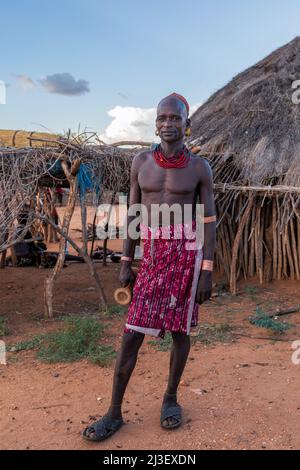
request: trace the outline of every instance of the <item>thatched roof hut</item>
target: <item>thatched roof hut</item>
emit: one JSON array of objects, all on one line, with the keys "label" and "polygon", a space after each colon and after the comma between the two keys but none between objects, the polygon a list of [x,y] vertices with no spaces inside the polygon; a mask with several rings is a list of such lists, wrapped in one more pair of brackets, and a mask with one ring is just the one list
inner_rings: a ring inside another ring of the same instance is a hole
[{"label": "thatched roof hut", "polygon": [[299,36],[252,67],[241,73],[222,89],[217,92],[195,112],[192,118],[192,136],[189,140],[189,145],[194,148],[194,152],[204,156],[209,160],[213,168],[215,177],[217,205],[220,223],[218,234],[218,264],[224,266],[234,291],[236,278],[243,274],[247,278],[257,274],[261,281],[266,280],[286,278],[296,278],[300,280],[300,214],[299,206],[300,198],[300,106],[293,103],[293,82],[300,79],[300,38]]}]

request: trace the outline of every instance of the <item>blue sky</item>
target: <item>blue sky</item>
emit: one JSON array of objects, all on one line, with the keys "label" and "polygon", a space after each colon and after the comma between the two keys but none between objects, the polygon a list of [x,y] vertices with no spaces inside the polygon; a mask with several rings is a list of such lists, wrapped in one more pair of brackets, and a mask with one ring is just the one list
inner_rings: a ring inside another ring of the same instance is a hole
[{"label": "blue sky", "polygon": [[[207,1],[195,0],[184,1],[174,0],[116,0],[112,1],[92,0],[0,0],[0,79],[8,84],[6,105],[0,105],[0,128],[13,129],[42,130],[42,125],[54,132],[61,132],[70,128],[75,131],[79,126],[104,134],[112,122],[110,138],[124,137],[127,131],[126,120],[128,115],[128,137],[133,136],[129,128],[134,124],[138,136],[142,137],[148,124],[154,120],[152,111],[161,97],[173,91],[184,94],[192,105],[201,103],[238,73],[259,60],[272,51],[300,34],[300,2],[296,0],[214,0]],[[64,89],[61,81],[66,81]]]}]

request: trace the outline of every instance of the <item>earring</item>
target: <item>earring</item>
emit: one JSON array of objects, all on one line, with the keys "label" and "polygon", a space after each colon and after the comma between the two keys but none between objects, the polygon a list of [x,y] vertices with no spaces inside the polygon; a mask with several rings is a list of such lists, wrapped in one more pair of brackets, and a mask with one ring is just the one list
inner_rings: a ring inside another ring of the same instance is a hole
[{"label": "earring", "polygon": [[159,133],[157,129],[156,128],[155,135],[158,136],[159,136]]},{"label": "earring", "polygon": [[191,135],[191,128],[187,128],[185,132],[185,136],[188,137],[192,136]]}]

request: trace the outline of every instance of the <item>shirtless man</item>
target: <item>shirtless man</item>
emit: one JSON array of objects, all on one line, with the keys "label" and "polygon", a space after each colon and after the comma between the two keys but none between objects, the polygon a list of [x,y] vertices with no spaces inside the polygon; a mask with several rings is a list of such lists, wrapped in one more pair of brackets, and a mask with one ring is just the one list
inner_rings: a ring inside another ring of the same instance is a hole
[{"label": "shirtless man", "polygon": [[[192,155],[184,145],[184,137],[190,133],[189,105],[183,96],[174,93],[161,101],[158,106],[156,124],[161,143],[154,151],[143,151],[134,158],[131,170],[130,205],[141,204],[147,209],[150,217],[148,225],[141,225],[141,233],[145,233],[144,257],[136,280],[131,267],[136,241],[129,236],[124,242],[124,255],[121,262],[120,281],[123,286],[134,283],[133,297],[129,310],[121,348],[116,362],[111,402],[110,406],[106,414],[101,420],[85,429],[83,438],[94,441],[102,441],[115,433],[123,424],[121,408],[126,388],[136,364],[139,350],[146,334],[163,337],[166,330],[171,332],[173,341],[170,359],[169,380],[163,399],[160,422],[163,429],[174,429],[180,426],[182,422],[181,408],[177,401],[177,391],[187,360],[190,349],[190,328],[197,325],[198,307],[211,297],[213,264],[215,245],[216,221],[213,189],[212,172],[208,163],[202,158]],[[182,229],[183,223],[194,228],[195,208],[198,198],[204,206],[204,243],[201,250],[186,250],[186,239],[175,239],[175,232]],[[170,207],[178,203],[182,209],[189,204],[193,208],[191,220],[175,220],[171,212],[169,239],[163,239],[164,228],[163,217],[160,212],[158,226],[153,223],[151,206],[165,204]],[[158,230],[158,237],[150,241],[146,240],[148,234],[151,238],[153,228]],[[127,222],[128,226],[136,217],[132,215],[128,215]]]}]

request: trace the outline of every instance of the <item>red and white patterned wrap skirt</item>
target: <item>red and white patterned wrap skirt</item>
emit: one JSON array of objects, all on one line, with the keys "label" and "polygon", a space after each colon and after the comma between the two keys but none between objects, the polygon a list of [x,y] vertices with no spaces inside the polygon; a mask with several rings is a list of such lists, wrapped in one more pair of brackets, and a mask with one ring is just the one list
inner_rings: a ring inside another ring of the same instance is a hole
[{"label": "red and white patterned wrap skirt", "polygon": [[144,243],[144,253],[142,263],[135,282],[132,299],[128,312],[128,316],[124,332],[130,333],[135,331],[158,337],[164,337],[165,331],[180,332],[189,335],[191,327],[197,326],[199,306],[196,302],[196,293],[203,257],[203,249],[196,249],[196,221],[188,224],[165,226],[154,229],[141,224],[141,238]]}]

